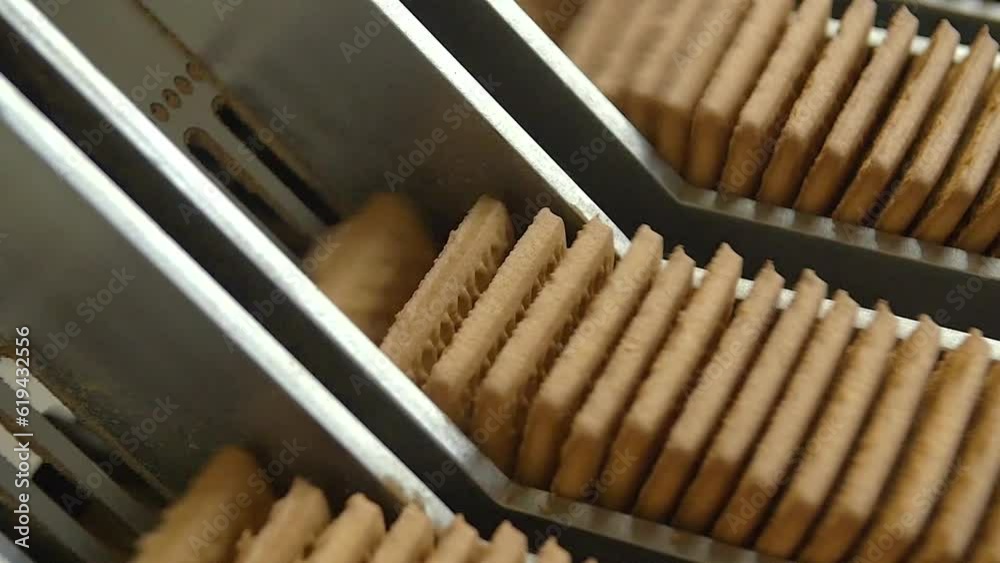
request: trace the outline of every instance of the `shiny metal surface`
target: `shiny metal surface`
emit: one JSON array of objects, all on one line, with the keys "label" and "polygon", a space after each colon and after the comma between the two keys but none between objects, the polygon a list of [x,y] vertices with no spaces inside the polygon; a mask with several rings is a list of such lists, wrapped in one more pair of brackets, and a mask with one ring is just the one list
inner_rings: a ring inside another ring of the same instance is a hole
[{"label": "shiny metal surface", "polygon": [[11,540],[4,535],[0,533],[0,561],[7,563],[34,563],[31,558],[18,548],[14,544]]},{"label": "shiny metal surface", "polygon": [[[446,526],[453,515],[428,489],[196,263],[7,80],[0,78],[0,163],[16,180],[5,184],[0,216],[4,236],[0,245],[0,325],[7,338],[12,327],[30,326],[34,359],[45,359],[45,368],[34,375],[71,409],[82,425],[102,437],[112,456],[95,462],[128,465],[166,498],[175,494],[216,448],[232,443],[250,446],[279,485],[293,474],[305,476],[326,489],[333,501],[362,490],[392,513],[407,501],[419,502],[438,526]],[[32,501],[35,531],[50,530],[56,542],[89,563],[119,560],[36,489]],[[76,480],[93,475],[78,451],[50,434],[56,430],[38,420],[34,450],[51,463],[67,465],[65,475]],[[128,518],[141,509],[117,487],[108,487],[93,499],[111,505],[111,513]],[[9,499],[12,467],[3,461],[1,495]],[[135,531],[140,531],[153,520],[141,516]],[[268,241],[275,255],[284,254]]]},{"label": "shiny metal surface", "polygon": [[[65,88],[37,94],[57,102],[62,115],[55,117],[64,130],[107,119],[120,134],[94,152],[95,160],[177,240],[320,379],[450,505],[469,513],[470,520],[485,530],[507,516],[528,531],[533,544],[541,533],[561,533],[565,544],[579,553],[595,553],[605,560],[640,559],[714,561],[765,561],[748,551],[727,547],[662,526],[582,504],[563,501],[549,494],[511,484],[353,325],[313,287],[294,262],[278,249],[165,138],[106,81],[42,23],[28,19],[20,22],[40,48],[22,64],[36,64],[41,74]],[[511,144],[509,151],[525,159],[534,174],[542,180],[542,194],[573,223],[596,214],[596,208],[556,170],[551,188],[551,162],[534,152],[537,148],[519,134],[491,141]],[[414,190],[426,207],[438,211],[438,228],[453,224],[461,210],[452,208],[453,187],[435,183]],[[500,194],[515,213],[527,214],[524,198],[533,194],[519,184]],[[486,97],[478,111],[486,111],[483,121],[496,124],[494,131],[516,128]],[[464,73],[453,92],[479,88]],[[461,196],[469,200],[494,188],[476,185]],[[351,200],[380,186],[371,185],[349,194]],[[950,346],[961,339],[961,334],[949,331],[945,336]],[[902,322],[901,335],[912,329],[912,322]],[[313,159],[321,149],[312,148],[305,155]],[[992,342],[995,357],[1000,358],[1000,348]],[[330,193],[337,194],[342,186],[330,186]],[[744,295],[750,286],[746,281],[740,285]],[[210,18],[193,18],[206,26]],[[29,87],[34,78],[21,76]],[[619,251],[625,248],[619,232]]]},{"label": "shiny metal surface", "polygon": [[[221,12],[211,3],[180,3],[167,0],[143,0],[142,4],[212,72],[235,101],[251,115],[268,116],[275,107],[289,107],[297,116],[281,139],[287,150],[308,166],[319,182],[313,187],[348,211],[374,191],[398,190],[413,194],[442,223],[451,224],[485,191],[523,207],[555,189],[567,194],[573,191],[573,183],[511,118],[499,109],[488,92],[510,87],[487,74],[471,77],[400,3],[392,0],[245,2]],[[600,211],[584,195],[559,208],[568,216],[581,217],[580,209],[596,215]],[[406,160],[414,171],[408,176]]]},{"label": "shiny metal surface", "polygon": [[[462,511],[483,530],[508,517],[528,533],[533,545],[542,534],[557,534],[573,552],[593,554],[607,561],[632,560],[750,562],[767,560],[748,551],[725,546],[659,525],[584,504],[564,501],[548,493],[515,485],[503,476],[453,424],[318,291],[294,262],[281,252],[164,137],[67,43],[14,0],[0,0],[0,6],[20,8],[18,17],[4,16],[15,28],[31,32],[36,56],[24,60],[42,69],[45,76],[64,87],[63,93],[40,93],[59,98],[64,115],[56,118],[64,129],[87,125],[88,121],[107,119],[121,135],[94,152],[95,159],[176,239],[285,346],[449,505]],[[401,40],[415,35],[412,57],[420,56],[434,68],[407,72],[441,73],[452,96],[470,95],[480,124],[490,124],[494,133],[468,142],[486,152],[492,142],[506,155],[516,155],[533,177],[531,187],[516,183],[501,193],[514,213],[525,215],[523,198],[537,188],[572,225],[598,214],[597,208],[569,182],[521,131],[452,60],[448,59],[405,12],[380,2],[408,31]],[[470,163],[461,160],[448,164],[458,170],[413,191],[428,208],[439,210],[439,229],[454,225],[462,209],[450,198]],[[483,193],[496,193],[489,184],[467,186],[461,198],[466,203]],[[489,168],[498,166],[494,154],[483,152],[476,161]],[[366,86],[356,83],[340,103],[350,104]],[[364,133],[359,127],[355,144],[368,143],[366,134],[390,136],[389,130]],[[946,330],[947,345],[953,346],[962,335]],[[913,321],[902,321],[901,336],[912,330]],[[212,28],[208,17],[192,17],[193,21]],[[353,193],[355,198],[378,186],[367,185]],[[340,38],[328,34],[326,53]],[[313,46],[323,38],[317,36],[301,40]],[[306,147],[306,157],[315,157],[319,149]],[[739,289],[744,296],[751,284],[744,280]],[[322,134],[307,127],[300,135]],[[334,171],[350,178],[355,170]],[[1000,358],[1000,345],[992,343],[995,356]],[[466,130],[473,138],[485,129]],[[871,312],[865,312],[859,325],[866,324]],[[186,32],[198,38],[196,25]],[[288,87],[289,95],[306,96]],[[619,231],[619,250],[626,248]],[[420,95],[418,80],[410,86]],[[385,111],[404,112],[395,106]],[[406,143],[406,136],[391,143]],[[372,165],[359,161],[359,169]],[[378,85],[381,74],[371,78]],[[783,303],[793,295],[786,291]]]},{"label": "shiny metal surface", "polygon": [[[640,133],[518,6],[514,0],[479,0],[452,5],[404,0],[408,7],[473,74],[491,75],[506,86],[492,93],[501,104],[626,233],[645,222],[663,234],[670,244],[681,243],[700,263],[706,263],[720,242],[728,241],[745,257],[745,275],[750,276],[767,260],[773,260],[778,270],[788,278],[805,268],[814,268],[832,287],[847,289],[857,301],[871,307],[878,299],[888,299],[900,315],[911,317],[945,308],[948,312],[946,325],[958,329],[977,327],[996,338],[1000,332],[1000,277],[999,260],[834,221],[692,187],[663,162]],[[972,306],[955,306],[956,291],[972,281],[978,288]]]}]

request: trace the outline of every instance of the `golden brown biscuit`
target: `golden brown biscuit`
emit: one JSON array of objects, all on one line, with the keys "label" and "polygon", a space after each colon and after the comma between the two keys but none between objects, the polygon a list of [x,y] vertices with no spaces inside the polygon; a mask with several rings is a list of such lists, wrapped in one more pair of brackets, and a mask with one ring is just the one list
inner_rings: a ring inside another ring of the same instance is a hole
[{"label": "golden brown biscuit", "polygon": [[729,144],[740,110],[746,102],[762,70],[784,30],[794,4],[793,0],[754,1],[732,44],[723,58],[695,110],[692,122],[691,149],[686,166],[686,179],[694,185],[711,190],[719,180]]},{"label": "golden brown biscuit", "polygon": [[527,555],[527,537],[505,520],[495,531],[484,556],[481,560],[482,563],[525,563]]},{"label": "golden brown biscuit", "polygon": [[[683,172],[688,157],[693,115],[697,104],[737,31],[749,5],[748,0],[715,0],[703,16],[703,20],[695,29],[701,33],[690,37],[687,43],[674,57],[673,70],[680,79],[665,81],[658,97],[658,120],[655,141],[661,156],[679,172]],[[706,43],[699,41],[699,35],[706,32],[711,39]]]},{"label": "golden brown biscuit", "polygon": [[658,98],[663,89],[666,78],[673,75],[675,70],[675,58],[688,42],[700,19],[713,2],[702,0],[678,0],[677,5],[671,12],[665,26],[649,48],[649,55],[644,58],[641,66],[636,69],[622,102],[624,112],[644,135],[654,141],[660,119],[658,114],[660,106]]},{"label": "golden brown biscuit", "polygon": [[615,260],[611,230],[595,218],[587,223],[526,313],[488,371],[479,389],[473,412],[473,435],[483,451],[503,471],[509,475],[513,472],[518,445],[529,405],[560,349],[565,345],[593,294],[603,283]]},{"label": "golden brown biscuit", "polygon": [[918,144],[914,155],[898,187],[893,191],[886,207],[875,226],[882,231],[899,234],[904,233],[913,222],[931,191],[936,186],[960,140],[963,132],[992,69],[999,45],[992,39],[988,28],[984,27],[971,48],[968,58],[960,65],[954,87],[948,90],[929,128]]},{"label": "golden brown biscuit", "polygon": [[499,268],[496,275],[475,305],[451,343],[431,370],[431,374],[424,386],[424,391],[449,417],[465,430],[469,431],[468,412],[479,383],[516,326],[565,252],[565,228],[562,220],[546,208],[539,211],[532,223]]},{"label": "golden brown biscuit", "polygon": [[977,535],[974,545],[970,550],[970,563],[997,563],[1000,559],[1000,490],[997,490],[990,503],[991,507]]},{"label": "golden brown biscuit", "polygon": [[331,519],[330,510],[323,491],[301,478],[295,478],[288,493],[273,505],[267,521],[258,534],[246,530],[238,545],[237,563],[295,563],[301,560],[307,549],[311,547],[318,534],[328,525]]},{"label": "golden brown biscuit", "polygon": [[682,395],[702,361],[711,351],[720,329],[729,319],[733,305],[735,289],[742,272],[742,258],[724,243],[716,253],[707,269],[707,275],[678,319],[677,324],[653,364],[650,374],[640,387],[635,399],[624,419],[612,446],[612,452],[606,470],[614,471],[615,455],[621,455],[629,462],[600,495],[598,501],[602,506],[621,511],[630,508],[680,405]]},{"label": "golden brown biscuit", "polygon": [[719,190],[726,193],[750,197],[757,192],[760,179],[769,161],[782,126],[815,61],[817,55],[826,38],[825,29],[831,13],[831,0],[805,0],[795,13],[783,37],[740,115],[731,140]]},{"label": "golden brown biscuit", "polygon": [[952,472],[960,443],[980,394],[990,361],[988,346],[979,331],[972,331],[963,344],[956,350],[948,354],[935,373],[923,413],[884,499],[880,503],[880,510],[857,550],[862,554],[877,549],[882,553],[880,561],[891,563],[901,560],[916,544]]},{"label": "golden brown biscuit", "polygon": [[795,203],[796,210],[819,215],[827,214],[835,204],[843,189],[846,179],[855,170],[862,151],[876,131],[878,119],[890,101],[896,85],[910,59],[911,43],[917,32],[919,20],[903,5],[895,13],[890,23],[885,41],[877,47],[871,61],[864,70],[811,168]]},{"label": "golden brown biscuit", "polygon": [[514,233],[506,208],[496,200],[483,195],[468,213],[456,230],[451,233],[447,244],[396,319],[381,345],[382,351],[405,373],[418,384],[422,384],[479,296],[486,288],[513,244]]},{"label": "golden brown biscuit", "polygon": [[[896,318],[884,303],[879,303],[871,324],[858,338],[847,356],[846,363],[812,435],[802,451],[792,479],[756,544],[758,551],[778,557],[791,558],[827,501],[840,470],[849,459],[854,439],[861,430],[887,371],[892,349],[896,341]],[[784,419],[779,415],[776,420],[781,422],[778,426],[784,426]]]},{"label": "golden brown biscuit", "polygon": [[422,510],[414,505],[408,505],[398,517],[371,558],[371,563],[421,563],[429,555],[434,545],[434,532],[431,521]]},{"label": "golden brown biscuit", "polygon": [[787,389],[772,414],[773,420],[781,422],[769,424],[759,441],[750,462],[727,505],[718,519],[712,533],[713,537],[735,545],[743,545],[764,521],[770,506],[787,476],[817,414],[854,330],[854,324],[859,306],[841,289],[835,294],[833,306],[819,323],[789,381]]},{"label": "golden brown biscuit", "polygon": [[344,509],[318,538],[312,552],[304,563],[328,563],[333,560],[342,563],[365,563],[381,543],[385,535],[385,525],[383,513],[381,508],[361,494],[354,494],[348,499]]},{"label": "golden brown biscuit", "polygon": [[[238,448],[228,447],[219,451],[198,474],[183,495],[164,511],[162,520],[156,529],[140,538],[132,563],[149,563],[167,561],[174,563],[229,563],[235,555],[237,539],[247,530],[257,530],[265,521],[274,501],[271,491],[257,473],[261,471],[252,455]],[[227,524],[223,526],[212,525],[212,534],[206,533],[206,522],[213,522],[217,519],[224,519]],[[235,516],[231,516],[228,506],[235,510]]]},{"label": "golden brown biscuit", "polygon": [[836,36],[826,45],[801,94],[795,102],[788,120],[782,130],[771,159],[765,171],[757,197],[759,201],[787,207],[793,203],[808,168],[817,155],[839,112],[852,89],[868,56],[868,39],[874,19],[876,6],[874,0],[853,0],[840,21],[840,28]]},{"label": "golden brown biscuit", "polygon": [[688,396],[682,412],[671,431],[655,465],[639,494],[634,513],[648,520],[661,521],[671,514],[684,488],[692,476],[733,394],[738,387],[752,359],[756,355],[777,312],[776,303],[785,282],[769,261],[759,272],[749,295],[738,307],[734,319],[721,338],[718,347],[702,372],[694,388]]},{"label": "golden brown biscuit", "polygon": [[316,242],[303,261],[302,267],[323,293],[374,342],[382,342],[396,314],[401,310],[433,263],[437,251],[427,228],[414,204],[401,194],[374,194],[360,211],[343,222],[333,227]]},{"label": "golden brown biscuit", "polygon": [[606,57],[607,63],[593,76],[593,81],[610,100],[622,109],[627,105],[624,101],[631,78],[636,70],[641,67],[648,56],[651,46],[669,26],[671,12],[678,4],[673,0],[644,0],[635,9],[622,14],[628,18],[617,41],[613,41]]},{"label": "golden brown biscuit", "polygon": [[946,21],[942,20],[935,31],[928,49],[916,62],[916,67],[875,140],[859,171],[847,189],[843,198],[833,212],[833,219],[855,224],[867,223],[877,217],[884,202],[879,199],[903,162],[939,92],[951,67],[955,51],[959,41],[958,32]]},{"label": "golden brown biscuit", "polygon": [[723,421],[692,483],[688,488],[672,521],[675,526],[696,533],[706,532],[730,496],[760,434],[810,333],[827,292],[827,285],[810,270],[804,270],[795,288],[796,295],[791,305],[781,316]]},{"label": "golden brown biscuit", "polygon": [[924,534],[922,545],[910,559],[916,563],[956,562],[961,561],[988,506],[1000,469],[1000,363],[994,363],[984,394],[969,429],[951,482]]},{"label": "golden brown biscuit", "polygon": [[628,251],[588,307],[581,322],[561,352],[529,409],[519,453],[516,474],[518,483],[542,489],[547,489],[557,465],[560,446],[565,439],[574,416],[590,389],[603,363],[610,355],[614,347],[645,294],[655,273],[661,265],[663,254],[663,238],[646,226],[641,226],[637,232]]},{"label": "golden brown biscuit", "polygon": [[657,275],[638,312],[629,325],[586,401],[574,419],[568,438],[562,448],[559,466],[552,484],[552,491],[563,497],[580,500],[589,497],[595,491],[590,487],[601,482],[598,476],[610,446],[626,410],[657,352],[662,346],[668,332],[691,292],[695,262],[685,254],[682,247],[676,247],[667,264]]},{"label": "golden brown biscuit", "polygon": [[940,244],[944,243],[953,233],[967,211],[976,200],[987,179],[1000,151],[1000,79],[993,85],[973,131],[953,160],[950,173],[940,187],[931,194],[927,212],[912,233],[915,238]]},{"label": "golden brown biscuit", "polygon": [[560,547],[556,539],[550,537],[543,545],[538,554],[537,561],[540,563],[572,563],[572,557],[567,551]]},{"label": "golden brown biscuit", "polygon": [[[1000,165],[996,165],[980,199],[968,213],[969,220],[961,229],[954,242],[954,246],[974,253],[989,253],[991,244],[1000,237]],[[996,245],[993,252],[994,257],[1000,255],[1000,245]]]},{"label": "golden brown biscuit", "polygon": [[811,535],[811,540],[799,556],[804,563],[834,563],[841,561],[870,519],[876,503],[903,446],[924,393],[925,384],[939,355],[940,328],[925,315],[909,337],[897,346],[892,362],[892,367],[866,429],[860,440],[843,480],[821,520]]},{"label": "golden brown biscuit", "polygon": [[579,9],[579,13],[567,31],[562,35],[561,44],[564,51],[569,57],[587,76],[592,78],[603,69],[608,61],[607,53],[617,40],[627,21],[627,15],[637,0],[590,0]]},{"label": "golden brown biscuit", "polygon": [[431,555],[425,563],[473,563],[481,558],[484,549],[477,530],[468,524],[462,515],[457,515],[440,539]]}]

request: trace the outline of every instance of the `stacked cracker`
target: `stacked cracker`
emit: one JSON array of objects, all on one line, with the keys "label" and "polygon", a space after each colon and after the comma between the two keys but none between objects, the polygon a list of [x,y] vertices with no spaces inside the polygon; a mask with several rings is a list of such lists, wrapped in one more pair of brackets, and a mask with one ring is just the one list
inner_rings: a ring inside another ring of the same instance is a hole
[{"label": "stacked cracker", "polygon": [[[463,255],[464,266],[455,268],[453,252],[470,244],[460,233],[476,232],[479,241],[505,238],[508,228],[502,204],[483,198],[458,229],[421,285],[439,283],[438,276],[473,279],[472,271],[489,272],[467,316],[456,320],[449,313],[426,317],[430,326],[447,325],[454,335],[419,384],[507,475],[521,483],[674,526],[778,557],[832,562],[875,545],[890,562],[912,555],[930,561],[963,561],[997,542],[988,530],[1000,517],[1000,504],[989,501],[1000,470],[1000,417],[1000,364],[992,366],[989,345],[977,330],[941,361],[939,328],[926,317],[903,335],[888,305],[880,302],[859,331],[860,307],[842,290],[825,306],[828,287],[812,270],[802,273],[793,298],[783,310],[778,304],[785,281],[769,263],[762,267],[745,299],[735,299],[743,261],[729,245],[722,245],[697,283],[693,261],[678,247],[662,265],[663,239],[645,226],[638,230],[628,251],[616,263],[609,228],[594,220],[583,227],[567,250],[562,220],[543,209],[495,270],[481,268],[492,248],[483,242],[482,255]],[[879,534],[893,533],[891,550]],[[451,310],[448,303],[422,313]],[[908,524],[897,534],[900,518]]]},{"label": "stacked cracker", "polygon": [[[323,491],[301,478],[295,478],[287,494],[275,503],[265,481],[249,479],[260,470],[251,454],[237,448],[226,448],[218,453],[194,480],[189,490],[166,511],[164,520],[158,528],[141,539],[133,563],[453,563],[525,563],[529,545],[526,536],[506,521],[498,527],[488,543],[480,539],[478,531],[467,523],[462,516],[457,516],[446,530],[436,531],[427,515],[416,505],[406,506],[388,529],[382,508],[361,494],[350,496],[339,515],[332,513]],[[551,537],[541,548],[536,559],[540,563],[570,563],[572,557]],[[214,522],[214,534],[204,533],[205,522]]]},{"label": "stacked cracker", "polygon": [[875,15],[875,0],[853,0],[831,37],[827,37],[832,0],[762,0],[645,0],[624,5],[615,0],[591,0],[561,42],[567,54],[655,145],[664,159],[695,185],[807,212],[987,255],[1000,233],[1000,81],[991,78],[998,47],[985,27],[962,60],[955,62],[959,35],[946,20],[940,23],[924,52],[912,54],[919,21],[903,6],[896,12],[876,49],[869,46]]}]

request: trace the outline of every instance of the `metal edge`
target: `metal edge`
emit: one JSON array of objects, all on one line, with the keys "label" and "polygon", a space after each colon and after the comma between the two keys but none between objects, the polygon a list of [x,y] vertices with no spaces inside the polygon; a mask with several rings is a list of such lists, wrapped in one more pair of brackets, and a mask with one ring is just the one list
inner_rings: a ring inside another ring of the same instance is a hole
[{"label": "metal edge", "polygon": [[[137,251],[153,263],[163,275],[217,326],[222,335],[267,374],[275,387],[284,391],[336,442],[355,456],[357,462],[369,472],[371,478],[395,493],[398,503],[418,502],[437,526],[442,529],[451,521],[452,513],[397,457],[380,442],[285,349],[279,345],[270,334],[131,200],[8,81],[0,76],[0,120],[8,125],[114,228],[122,233],[127,233]],[[283,256],[282,251],[272,244],[273,252]]]},{"label": "metal edge", "polygon": [[[508,481],[414,384],[409,381],[279,250],[268,244],[230,201],[219,197],[218,188],[206,179],[189,176],[185,168],[191,164],[176,153],[176,148],[156,131],[144,131],[127,105],[115,104],[116,91],[110,84],[100,84],[99,91],[111,101],[89,98],[88,102],[109,117],[126,138],[136,141],[136,131],[146,132],[142,154],[144,163],[186,199],[196,201],[205,227],[220,233],[247,262],[240,265],[241,258],[231,257],[228,265],[266,277],[269,285],[286,294],[295,311],[276,312],[264,320],[267,327],[328,385],[396,451],[424,449],[425,443],[412,444],[412,437],[398,426],[398,422],[414,424],[422,430],[423,438],[436,444],[432,451],[404,456],[413,471],[433,471],[445,468],[448,463],[457,464],[475,487],[487,493],[492,504],[508,508],[507,514],[492,515],[493,522],[506,515],[516,522],[528,522],[527,530],[537,529],[537,522],[558,523],[558,512],[548,515],[532,504],[540,500],[549,505],[581,510],[587,516],[564,531],[586,531],[588,544],[595,537],[606,537],[614,541],[605,547],[605,552],[621,554],[621,548],[632,545],[636,554],[654,551],[672,557],[689,557],[691,550],[675,543],[691,536],[660,524],[641,522],[623,514],[580,503],[566,503],[545,492],[526,489]],[[331,357],[347,354],[361,376],[361,387],[373,386],[383,395],[372,404],[348,396],[364,394],[356,379],[322,369]],[[724,548],[733,561],[774,561],[742,549]],[[225,284],[245,305],[261,294],[235,284]],[[631,541],[621,539],[605,522],[617,520],[629,534],[642,536]],[[464,489],[441,494],[453,504],[470,502]],[[176,217],[157,216],[165,228],[175,234],[180,224]],[[308,333],[295,335],[294,326],[306,320]],[[188,182],[170,183],[177,175]],[[378,409],[386,404],[397,412]],[[444,462],[437,452],[447,452]],[[100,82],[99,75],[88,79]],[[217,276],[221,272],[208,265]],[[167,169],[176,165],[178,172]]]},{"label": "metal edge", "polygon": [[[665,236],[670,243],[682,243],[699,262],[706,263],[720,242],[729,240],[744,257],[746,277],[770,259],[786,277],[805,268],[815,268],[832,287],[846,289],[862,303],[871,307],[880,299],[889,299],[904,316],[915,317],[926,310],[936,310],[956,288],[976,277],[983,287],[976,297],[979,305],[951,312],[948,326],[963,329],[978,327],[990,335],[1000,335],[1000,318],[985,311],[1000,308],[1000,261],[865,228],[837,223],[830,218],[808,216],[797,212],[692,187],[668,167],[629,121],[512,0],[481,0],[463,3],[458,7],[405,0],[406,4],[473,74],[491,74],[511,87],[494,91],[494,96],[626,233],[646,222]],[[592,143],[603,150],[596,159],[582,161],[581,149]],[[485,32],[495,39],[487,45],[479,39]]]}]

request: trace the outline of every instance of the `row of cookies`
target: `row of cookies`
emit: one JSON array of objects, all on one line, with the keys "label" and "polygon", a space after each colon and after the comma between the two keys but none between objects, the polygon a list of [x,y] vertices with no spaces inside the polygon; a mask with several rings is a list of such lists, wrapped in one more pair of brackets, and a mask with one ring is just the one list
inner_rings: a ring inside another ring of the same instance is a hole
[{"label": "row of cookies", "polygon": [[[406,506],[388,529],[382,508],[361,494],[350,496],[340,513],[333,513],[322,490],[302,478],[295,478],[285,496],[277,500],[264,480],[251,478],[261,472],[253,456],[242,449],[231,447],[220,450],[193,480],[187,491],[166,510],[158,527],[140,539],[133,563],[471,563],[525,563],[528,553],[528,539],[507,521],[497,528],[489,542],[481,540],[478,531],[458,515],[446,530],[437,532],[426,514],[416,505]],[[551,537],[539,550],[536,560],[540,563],[570,563],[573,558]]]},{"label": "row of cookies", "polygon": [[[917,37],[918,19],[902,6],[886,30],[874,29],[875,0],[853,0],[830,37],[831,0],[763,0],[590,0],[560,41],[567,54],[655,145],[663,158],[692,184],[877,229],[988,254],[1000,234],[1000,81],[992,79],[998,47],[985,27],[960,62],[955,62],[959,35],[947,21],[942,21],[928,43]],[[882,36],[877,48],[870,48],[871,36]]]},{"label": "row of cookies", "polygon": [[515,235],[503,204],[482,197],[455,231],[382,342],[382,350],[450,416],[495,464],[515,481],[771,554],[811,561],[838,561],[856,550],[881,549],[884,561],[898,561],[910,553],[919,561],[1000,561],[1000,503],[991,499],[1000,466],[1000,367],[983,335],[973,330],[959,349],[942,354],[938,327],[926,317],[904,332],[886,304],[878,304],[868,325],[859,331],[859,306],[842,290],[826,305],[827,285],[809,270],[802,273],[790,303],[781,303],[785,281],[769,263],[760,270],[749,294],[736,299],[744,263],[738,254],[723,244],[703,274],[679,247],[663,265],[663,238],[645,226],[638,230],[628,251],[617,261],[609,228],[596,220],[586,223],[569,246],[562,219],[543,209],[521,236]]}]

